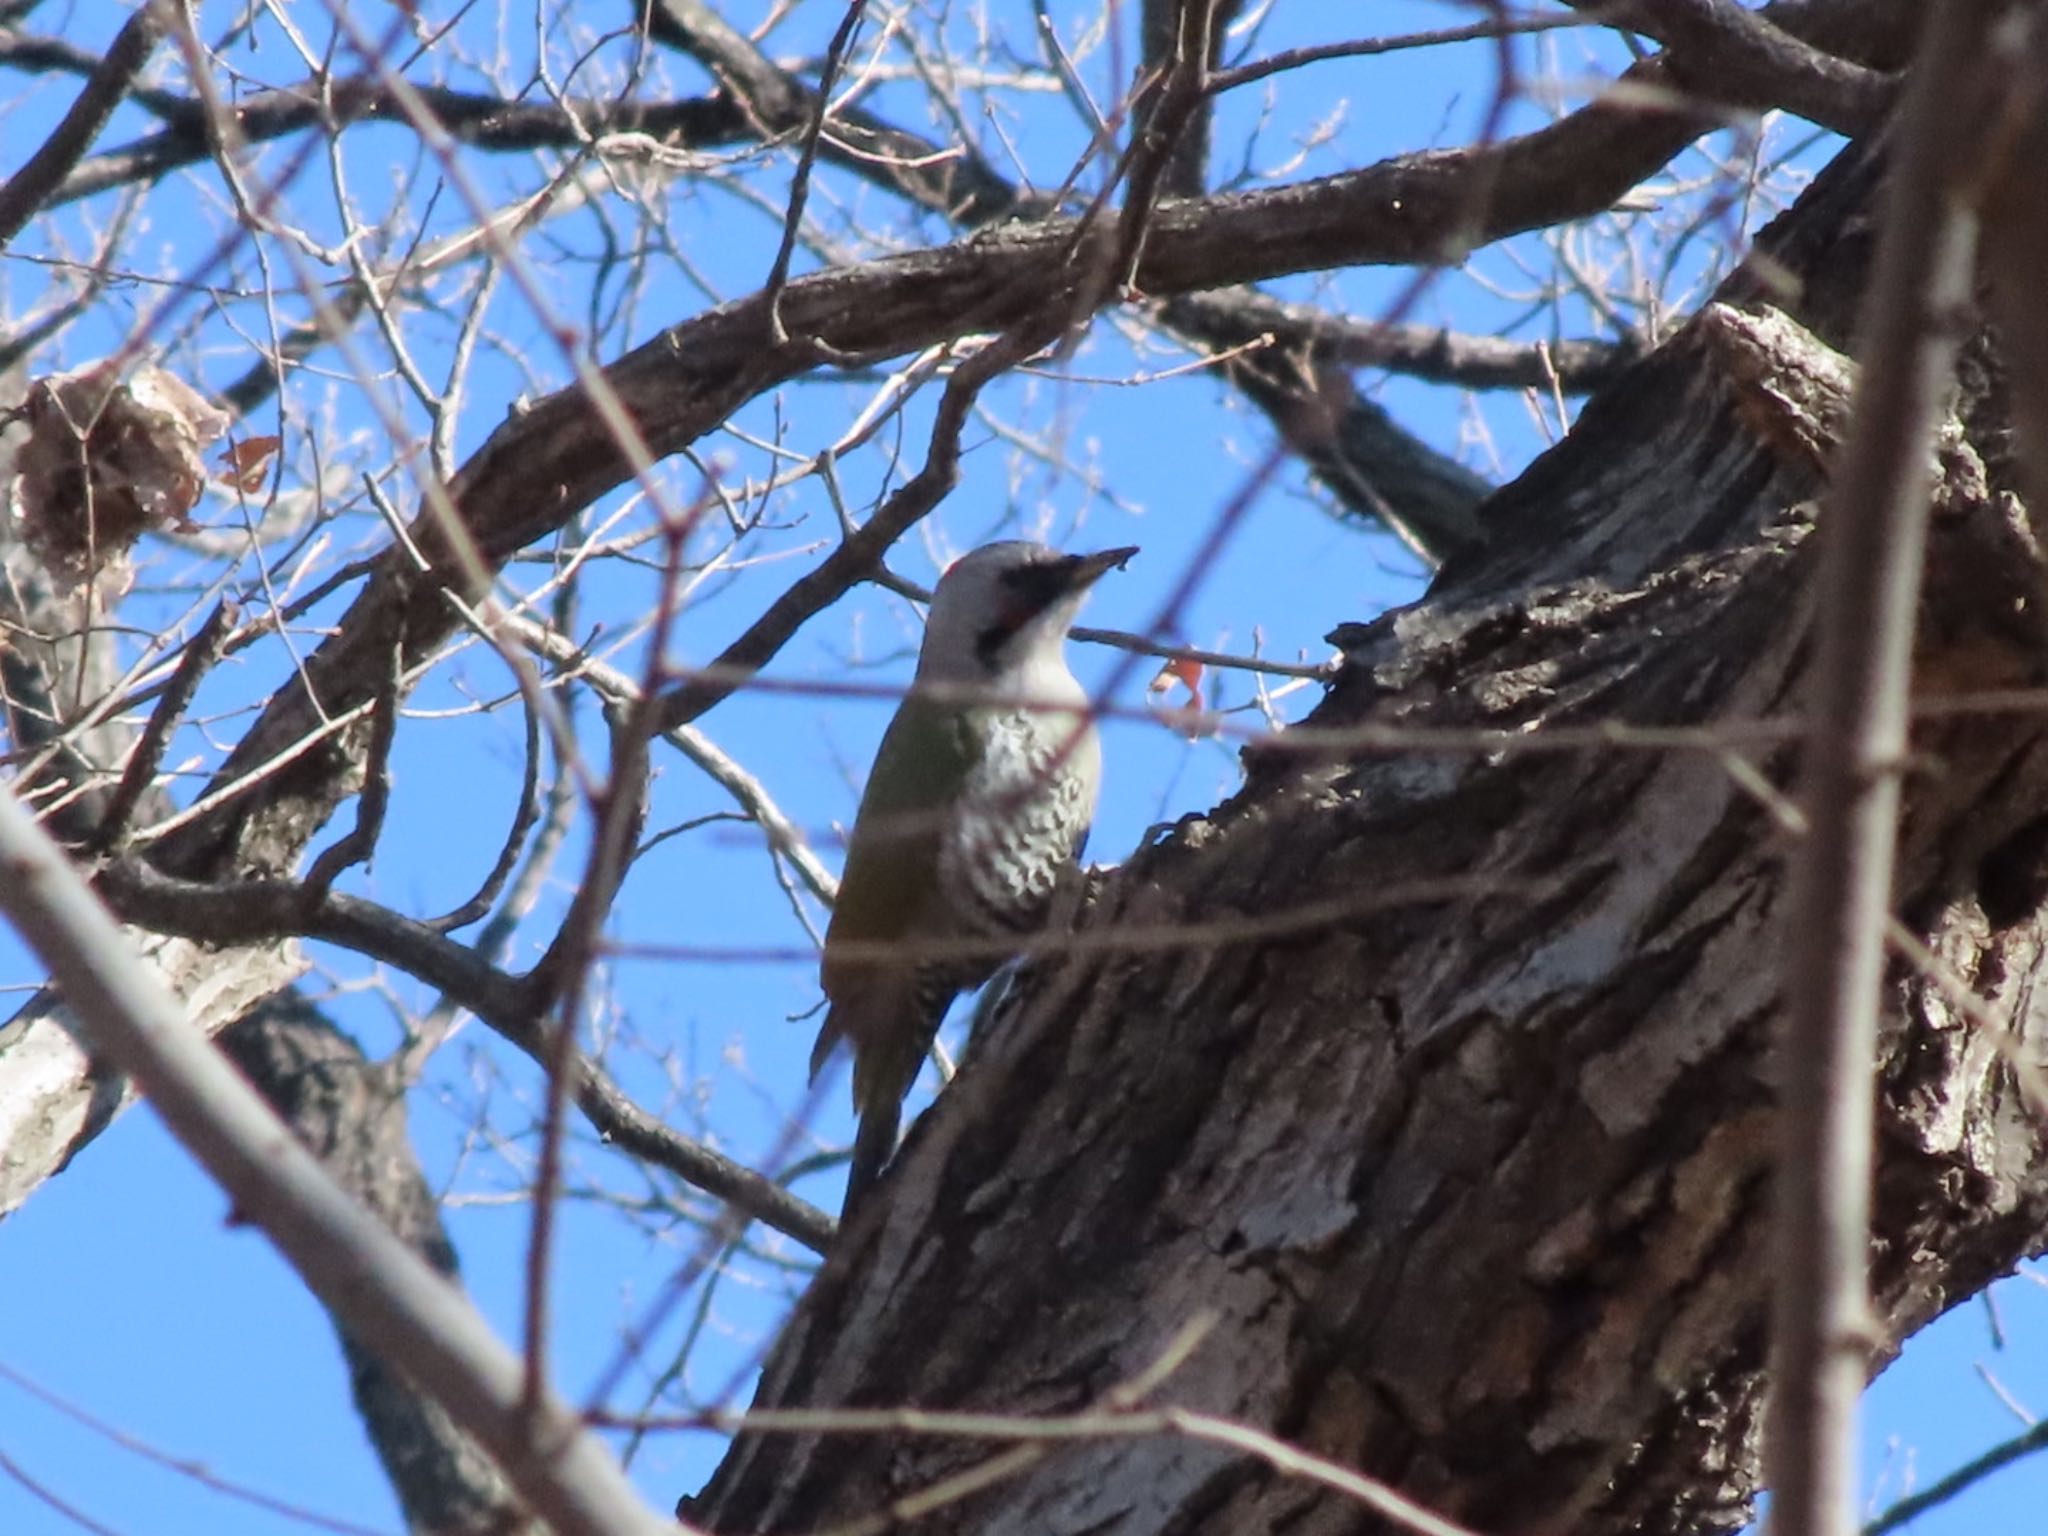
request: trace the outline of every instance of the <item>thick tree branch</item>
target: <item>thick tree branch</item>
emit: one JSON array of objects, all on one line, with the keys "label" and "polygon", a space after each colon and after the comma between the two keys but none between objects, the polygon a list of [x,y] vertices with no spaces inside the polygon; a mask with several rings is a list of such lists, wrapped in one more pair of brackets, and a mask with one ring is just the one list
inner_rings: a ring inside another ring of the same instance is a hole
[{"label": "thick tree branch", "polygon": [[[1755,1487],[1772,1270],[1768,1213],[1778,1107],[1769,1043],[1783,995],[1758,954],[1779,942],[1788,903],[1776,802],[1791,762],[1773,721],[1808,662],[1815,445],[1838,432],[1842,345],[1865,277],[1875,157],[1846,152],[1761,242],[1760,265],[1797,280],[1801,322],[1752,314],[1741,345],[1692,325],[1588,405],[1570,437],[1489,504],[1517,530],[1445,572],[1427,603],[1339,633],[1348,663],[1311,721],[1252,756],[1244,792],[1137,853],[1096,893],[1068,954],[1033,965],[908,1141],[876,1211],[829,1260],[765,1370],[759,1404],[1058,1413],[1128,1372],[1195,1311],[1220,1314],[1212,1345],[1177,1372],[1161,1405],[1230,1416],[1344,1463],[1477,1530],[1694,1536],[1742,1525]],[[2029,1005],[2048,954],[2048,879],[2038,861],[2048,730],[2038,709],[1973,709],[1973,688],[2041,684],[2040,558],[2004,485],[1959,428],[1945,447],[1916,672],[1931,712],[1914,745],[1941,768],[1909,782],[1898,889],[1914,943],[1947,963],[1889,974],[1880,1076],[1884,1133],[1872,1278],[1884,1348],[2048,1242],[2048,1149],[2008,1063],[2048,1054],[2048,1023]],[[1070,1449],[947,1509],[951,1528],[991,1531],[1350,1529],[1354,1512],[1224,1455],[1124,1444]],[[819,1435],[742,1438],[694,1511],[716,1529],[813,1528],[944,1486],[980,1458],[973,1448]],[[1384,886],[1392,872],[1458,876],[1461,890],[1274,933],[1261,916]],[[1559,749],[1487,759],[1468,750],[1489,731],[1537,744],[1555,730]],[[1665,751],[1615,750],[1614,722],[1677,731]],[[1199,931],[1206,944],[1134,955],[1120,936]],[[1960,413],[1995,446],[2002,413],[1974,394]],[[1723,297],[1754,305],[1755,279],[1739,274]],[[2001,1042],[1973,1018],[2011,1021]]]},{"label": "thick tree branch", "polygon": [[0,189],[0,251],[5,249],[29,219],[49,205],[52,195],[93,142],[140,75],[167,28],[167,0],[144,0],[115,38],[104,58],[96,63],[81,94],[45,142]]},{"label": "thick tree branch", "polygon": [[1564,0],[1575,8],[1596,12],[1602,21],[1629,27],[1666,45],[1666,59],[1676,81],[1700,100],[1758,111],[1780,108],[1848,137],[1867,131],[1878,123],[1894,98],[1896,83],[1880,72],[1814,47],[1776,23],[1777,6],[1753,11],[1732,0],[1637,0],[1617,5],[1611,0]]}]

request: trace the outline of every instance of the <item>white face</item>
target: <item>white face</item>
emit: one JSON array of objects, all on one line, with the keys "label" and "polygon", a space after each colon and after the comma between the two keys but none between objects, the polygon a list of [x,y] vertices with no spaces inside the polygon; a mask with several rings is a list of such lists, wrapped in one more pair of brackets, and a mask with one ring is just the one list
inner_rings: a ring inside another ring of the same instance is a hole
[{"label": "white face", "polygon": [[1085,597],[1087,584],[1070,585],[1075,571],[1071,559],[1043,545],[1027,541],[1008,541],[982,546],[965,555],[944,573],[934,593],[918,667],[920,678],[969,681],[1011,676],[1046,661],[1064,671],[1061,645]]}]

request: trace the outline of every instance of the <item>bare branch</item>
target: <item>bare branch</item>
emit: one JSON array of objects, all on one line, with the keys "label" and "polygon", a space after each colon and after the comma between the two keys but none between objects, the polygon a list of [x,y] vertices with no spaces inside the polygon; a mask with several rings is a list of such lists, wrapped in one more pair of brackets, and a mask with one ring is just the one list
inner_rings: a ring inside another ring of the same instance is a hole
[{"label": "bare branch", "polygon": [[1387,324],[1273,299],[1251,288],[1185,295],[1162,306],[1161,316],[1173,330],[1225,348],[1242,346],[1266,335],[1281,350],[1306,352],[1314,361],[1375,368],[1472,390],[1550,388],[1553,384],[1568,395],[1586,394],[1609,383],[1645,351],[1634,339],[1530,342],[1453,331],[1414,322]]},{"label": "bare branch", "polygon": [[[663,738],[729,793],[749,818],[759,825],[771,848],[788,860],[811,893],[829,905],[836,899],[838,882],[813,851],[800,828],[786,816],[760,781],[693,726],[682,725],[662,732]],[[584,679],[609,703],[630,708],[642,697],[640,685],[618,669],[589,657],[572,639],[527,617],[507,614],[498,620],[507,633],[575,678]]]},{"label": "bare branch", "polygon": [[815,104],[804,127],[785,209],[782,235],[764,286],[771,337],[778,343],[788,340],[780,318],[780,298],[786,282],[809,195],[810,180],[833,91],[864,14],[867,0],[847,0],[844,14],[828,45]]},{"label": "bare branch", "polygon": [[390,756],[395,743],[404,671],[402,649],[394,644],[371,710],[362,785],[357,797],[357,816],[350,831],[315,857],[303,880],[308,903],[317,904],[324,900],[336,879],[348,869],[373,858],[383,827],[390,796]]},{"label": "bare branch", "polygon": [[1918,1492],[1895,1503],[1863,1528],[1860,1536],[1881,1536],[1907,1525],[1925,1513],[1947,1503],[1988,1476],[2021,1459],[2048,1450],[2048,1421],[2039,1422],[2019,1435],[2009,1438]]},{"label": "bare branch", "polygon": [[119,780],[104,809],[92,843],[101,853],[117,846],[146,793],[150,791],[173,732],[184,715],[204,677],[222,655],[237,612],[234,605],[224,600],[216,606],[182,650],[176,667],[127,760]]},{"label": "bare branch", "polygon": [[[345,892],[329,892],[316,904],[307,903],[305,886],[286,880],[252,880],[217,886],[167,876],[137,858],[116,863],[102,873],[99,887],[123,917],[157,932],[189,936],[214,949],[291,935],[320,939],[387,962],[441,991],[537,1062],[550,1060],[551,1042],[538,1022],[532,988],[427,925]],[[609,1142],[668,1170],[683,1180],[820,1253],[829,1247],[835,1225],[829,1217],[768,1178],[673,1130],[627,1097],[593,1061],[578,1056],[572,1072],[572,1094],[596,1130]],[[51,1167],[25,1169],[17,1191],[0,1176],[0,1212],[12,1207]],[[235,1017],[267,993],[243,997]],[[96,1124],[77,1134],[74,1145],[100,1129]],[[267,983],[273,992],[291,977]]]},{"label": "bare branch", "polygon": [[0,250],[4,250],[30,219],[48,204],[53,193],[94,141],[148,63],[167,27],[168,0],[144,0],[120,31],[66,115],[43,144],[0,189]]},{"label": "bare branch", "polygon": [[[759,129],[735,103],[697,98],[666,102],[576,100],[560,103],[509,100],[498,96],[422,84],[416,87],[443,129],[457,141],[484,152],[516,153],[580,147],[593,135],[640,134],[687,148],[708,149],[754,141]],[[137,101],[167,122],[162,130],[79,162],[41,206],[54,207],[94,196],[114,187],[157,180],[185,166],[205,161],[213,154],[203,102],[161,91],[132,92]],[[309,129],[369,120],[405,123],[411,120],[399,96],[377,80],[358,79],[329,82],[309,81],[271,91],[254,92],[238,103],[241,134],[248,143],[260,143]],[[97,60],[60,41],[0,30],[0,63],[20,69],[78,69]]]},{"label": "bare branch", "polygon": [[1021,320],[1015,329],[980,350],[956,369],[944,389],[931,432],[926,460],[919,472],[895,491],[867,524],[848,536],[822,564],[788,589],[698,677],[668,692],[655,716],[658,730],[670,731],[696,720],[770,660],[805,621],[878,569],[885,554],[902,534],[937,507],[957,482],[961,435],[978,394],[995,377],[1029,358],[1059,332],[1065,316],[1057,311]]},{"label": "bare branch", "polygon": [[1855,1530],[1854,1419],[1873,1344],[1868,1282],[1876,1043],[1907,730],[1907,696],[1927,523],[1931,436],[1951,374],[1973,281],[1977,218],[1966,200],[1979,168],[1984,114],[1966,107],[1995,7],[1989,0],[1954,0],[1929,11],[1928,32],[1908,91],[1875,269],[1863,305],[1864,356],[1847,443],[1826,506],[1801,796],[1812,830],[1796,859],[1786,948],[1787,998],[1781,1050],[1782,1099],[1776,1173],[1774,1368],[1767,1454],[1774,1528],[1791,1536],[1851,1536]]},{"label": "bare branch", "polygon": [[[1161,314],[1177,331],[1211,345],[1225,355],[1214,365],[1267,414],[1283,437],[1345,508],[1391,528],[1433,567],[1480,545],[1485,535],[1476,511],[1492,488],[1486,480],[1403,430],[1382,407],[1356,393],[1342,362],[1320,354],[1318,324],[1290,324],[1286,313],[1270,316],[1294,334],[1292,342],[1269,347],[1245,346],[1246,341],[1277,332],[1246,329],[1273,310],[1290,310],[1252,294],[1242,303],[1236,293],[1226,296],[1190,295],[1168,302]],[[1421,328],[1389,325],[1388,333]]]},{"label": "bare branch", "polygon": [[[1384,520],[1434,563],[1476,543],[1481,533],[1470,513],[1491,487],[1409,434],[1378,407],[1345,391],[1339,399],[1306,400],[1294,374],[1253,364],[1223,370],[1286,434],[1306,406],[1340,416],[1310,458],[1320,478],[1353,512]],[[668,0],[657,7],[655,33],[685,46],[740,94],[762,121],[798,132],[817,108],[808,90],[698,0]],[[1539,354],[1477,339],[1447,356],[1444,338],[1420,327],[1380,326],[1366,339],[1358,326],[1335,320],[1329,339],[1352,365],[1383,366],[1449,382],[1485,387],[1552,383]],[[907,177],[903,168],[949,161],[956,151],[897,133],[895,156],[853,155],[845,168],[929,204],[929,188],[921,170]],[[1207,346],[1235,347],[1262,332],[1231,321],[1227,301],[1189,294],[1162,309],[1166,325]],[[1153,0],[1145,9],[1144,33],[1153,85],[1136,103],[1140,138],[1157,136],[1160,63],[1177,47],[1183,0]],[[976,190],[952,213],[965,226],[1016,210],[1016,192],[970,155],[961,172]],[[1191,137],[1185,146],[1155,145],[1153,159],[1166,152],[1167,194],[1193,196],[1201,191],[1201,153]],[[1182,133],[1200,137],[1216,82],[1191,78],[1199,99],[1181,96],[1176,117],[1188,125]],[[1569,344],[1559,349],[1568,391],[1589,386],[1599,360],[1578,358]],[[1501,35],[1502,23],[1491,21],[1472,28],[1398,41],[1412,45]],[[1309,312],[1275,304],[1275,334],[1292,337],[1302,330]],[[1307,60],[1290,58],[1228,74],[1239,84]],[[1223,27],[1238,6],[1224,3],[1208,32],[1213,56]],[[1512,352],[1511,359],[1477,357],[1481,349]],[[1344,54],[1381,50],[1361,44],[1342,46]],[[1526,372],[1530,378],[1502,378],[1501,368]],[[1779,8],[1803,18],[1805,7]],[[1269,303],[1248,297],[1240,308]],[[1150,208],[1142,189],[1136,207]]]},{"label": "bare branch", "polygon": [[[941,145],[901,130],[855,107],[833,114],[830,130],[818,142],[824,160],[892,189],[918,205],[938,211],[967,227],[975,227],[1021,211],[1018,192],[967,144]],[[803,133],[819,110],[816,92],[781,69],[747,37],[701,0],[653,0],[644,9],[652,38],[693,55],[724,84],[755,131],[765,137]]]},{"label": "bare branch", "polygon": [[1609,0],[1594,0],[1581,8],[1597,11],[1604,22],[1623,24],[1665,44],[1672,71],[1682,85],[1701,99],[1758,110],[1779,107],[1849,137],[1867,130],[1879,121],[1894,99],[1894,82],[1880,73],[1813,47],[1774,23],[1772,18],[1728,0],[1638,0],[1617,6]]},{"label": "bare branch", "polygon": [[[408,1136],[402,1085],[388,1065],[372,1064],[357,1046],[303,998],[293,993],[264,1005],[221,1036],[221,1047],[340,1186],[372,1212],[439,1273],[458,1284],[456,1256]],[[413,1529],[446,1532],[491,1532],[496,1536],[541,1536],[500,1471],[433,1399],[418,1392],[406,1374],[367,1349],[338,1318],[335,1325],[349,1363],[353,1394],[367,1431]]]},{"label": "bare branch", "polygon": [[324,1303],[383,1358],[395,1360],[490,1452],[534,1509],[566,1536],[618,1536],[674,1529],[642,1504],[606,1451],[566,1406],[548,1399],[522,1412],[520,1368],[458,1291],[344,1193],[281,1126],[250,1085],[186,1022],[183,1011],[135,957],[119,929],[63,855],[9,795],[0,794],[0,852],[14,876],[0,885],[0,903],[72,999],[96,1049],[133,1075],[172,1131],[224,1186],[244,1216],[264,1229]]},{"label": "bare branch", "polygon": [[[1205,190],[1214,89],[1213,76],[1226,32],[1243,7],[1243,0],[1144,0],[1140,23],[1141,68],[1146,75],[1163,79],[1179,70],[1183,92],[1192,92],[1191,98],[1176,103],[1177,122],[1167,123],[1162,115],[1168,98],[1164,92],[1145,96],[1137,105],[1132,124],[1134,140],[1160,132],[1172,140],[1161,175],[1160,192],[1171,197],[1197,197]],[[1203,58],[1190,59],[1187,50],[1202,46]]]},{"label": "bare branch", "polygon": [[[1111,274],[1121,284],[1128,284],[1135,273],[1155,205],[1161,197],[1179,191],[1191,196],[1202,191],[1207,115],[1211,104],[1206,89],[1207,74],[1220,46],[1218,34],[1233,6],[1218,0],[1156,0],[1146,11],[1142,25],[1147,51],[1144,74],[1131,93],[1132,135],[1122,168],[1125,192]],[[1192,128],[1199,139],[1183,141]]]},{"label": "bare branch", "polygon": [[1212,72],[1205,88],[1214,95],[1321,62],[1381,55],[1392,52],[1417,50],[1464,42],[1487,40],[1598,24],[1594,18],[1547,15],[1513,15],[1503,12],[1485,21],[1461,26],[1294,48],[1237,66]]},{"label": "bare branch", "polygon": [[498,856],[475,892],[464,902],[426,925],[443,934],[461,929],[488,915],[516,866],[541,813],[540,777],[543,738],[538,707],[521,692],[525,725],[524,768],[518,804]]}]

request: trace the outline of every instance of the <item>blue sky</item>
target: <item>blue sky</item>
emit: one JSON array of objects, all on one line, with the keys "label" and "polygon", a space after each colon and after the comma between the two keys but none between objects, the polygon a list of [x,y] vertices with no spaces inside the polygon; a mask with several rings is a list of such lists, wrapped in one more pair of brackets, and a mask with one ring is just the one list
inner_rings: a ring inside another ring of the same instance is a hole
[{"label": "blue sky", "polygon": [[[144,1110],[128,1116],[0,1229],[0,1371],[17,1373],[161,1452],[328,1516],[395,1533],[400,1521],[354,1417],[325,1318],[259,1236],[227,1223],[226,1203]],[[1203,374],[1118,385],[1182,366],[1185,356],[1101,324],[1073,357],[989,392],[993,421],[971,434],[962,489],[892,563],[927,584],[951,553],[1024,530],[1075,548],[1137,543],[1142,557],[1099,589],[1090,621],[1145,630],[1270,441],[1267,428]],[[719,822],[677,836],[642,859],[619,902],[603,1017],[622,1082],[738,1156],[759,1158],[783,1137],[801,1092],[818,994],[805,934],[748,831]],[[1339,523],[1292,466],[1261,494],[1170,638],[1220,649],[1320,659],[1325,631],[1418,596],[1423,572],[1393,538]],[[520,771],[520,722],[508,709],[431,719],[507,691],[502,664],[473,648],[417,695],[393,765],[394,803],[378,862],[351,885],[411,913],[443,909],[472,889],[511,813]],[[1217,126],[1218,163],[1285,181],[1467,136],[1490,98],[1491,54],[1469,50],[1328,63],[1275,92],[1228,99]],[[1864,1462],[1874,1502],[1925,1482],[2020,1427],[1985,1377],[2028,1408],[2048,1408],[2048,1288],[2025,1276],[1997,1288],[2003,1347],[1973,1302],[1918,1339],[1869,1397]],[[448,1212],[471,1292],[507,1338],[517,1335],[529,1211],[522,1200],[538,1076],[472,1026],[437,1054],[413,1105],[416,1139]],[[554,1371],[572,1398],[598,1380],[696,1240],[661,1202],[674,1191],[579,1137],[558,1242]],[[0,1454],[115,1531],[250,1536],[305,1528],[114,1445],[0,1376]],[[704,723],[814,835],[828,863],[889,708],[885,699],[739,694]],[[770,157],[667,194],[657,279],[629,300],[621,345],[758,285],[773,235],[752,199],[780,197],[788,162]],[[806,1273],[803,1253],[769,1239],[669,1318],[610,1406],[639,1407],[658,1363],[699,1329],[674,1407],[716,1401],[759,1355]],[[1091,854],[1114,862],[1155,825],[1209,806],[1236,786],[1235,746],[1135,719],[1149,667],[1126,681],[1106,731],[1108,775]],[[673,659],[703,662],[831,542],[834,515],[815,478],[779,498],[746,550],[773,558],[707,584],[679,621]],[[1557,430],[1547,401],[1459,393],[1365,375],[1358,381],[1426,438],[1497,480],[1518,471]],[[1596,330],[1586,303],[1531,304],[1554,253],[1533,239],[1487,252],[1430,285],[1411,317],[1533,336]],[[865,590],[810,627],[771,669],[784,682],[900,684],[918,633],[912,604]],[[358,391],[312,378],[253,431],[280,430],[299,476],[313,455],[368,470],[388,457]],[[507,284],[491,313],[505,346],[481,358],[458,442],[466,453],[554,361],[541,326]],[[160,325],[172,366],[218,389],[245,367],[262,304],[191,297]],[[405,132],[373,125],[349,134],[346,166],[365,223],[419,213],[433,178]],[[431,1002],[417,985],[327,951],[312,985],[373,1053],[396,1045],[395,1012]],[[808,454],[833,439],[876,386],[868,379],[804,383],[742,412],[740,428]],[[1914,1528],[1928,1536],[2035,1528],[2048,1501],[2048,1461],[2013,1470]],[[212,193],[169,181],[144,204],[162,273],[189,273],[225,218],[216,179]],[[594,312],[575,295],[627,218],[569,218],[530,243],[565,314],[581,324]],[[224,667],[204,697],[219,726],[185,732],[176,751],[203,766],[290,662],[275,646]],[[0,291],[17,314],[46,294],[51,272],[30,258],[85,249],[105,205],[67,212],[0,260]],[[1065,101],[1023,95],[999,107],[1036,172],[1070,165],[1086,138]],[[921,458],[930,398],[842,470],[857,512]],[[720,1453],[715,1436],[651,1438],[633,1472],[658,1508],[696,1487]],[[579,622],[623,634],[649,605],[654,573],[620,563],[591,575]],[[197,556],[161,546],[145,552],[136,613],[169,630],[182,621]],[[1407,276],[1367,272],[1275,284],[1275,292],[1375,315]],[[677,758],[661,758],[650,831],[723,810],[723,797]],[[0,132],[0,176],[69,101],[70,82],[49,81],[18,104]],[[828,234],[849,234],[855,218],[912,237],[880,193],[822,182],[818,215]],[[138,284],[67,339],[67,365],[111,348],[160,291]],[[1662,214],[1604,221],[1572,255],[1621,273]],[[1712,221],[1658,291],[1680,313],[1729,248]],[[122,22],[124,6],[85,0],[34,20],[92,47]],[[513,952],[522,963],[559,914],[582,853],[577,835]],[[13,1479],[0,1474],[0,1532],[71,1528]],[[1114,95],[1107,45],[1087,50],[1084,8],[1053,5],[1095,95]],[[807,0],[771,39],[778,53],[814,52],[838,9]],[[728,485],[773,470],[773,456],[724,435],[702,446]],[[295,79],[289,52],[267,23],[233,56],[258,79]],[[323,165],[294,182],[289,206],[324,239],[336,236]],[[1315,40],[1316,7],[1278,6],[1255,43],[1260,53]],[[1586,46],[1568,34],[1522,51],[1526,69],[1553,57],[1568,97]],[[1375,25],[1437,27],[1464,13],[1421,3],[1375,7]],[[472,17],[478,48],[517,56],[533,30]],[[868,105],[921,122],[918,96],[906,82],[878,87]],[[690,67],[661,59],[645,95],[701,88]],[[846,1135],[837,1090],[802,1152]],[[1076,668],[1095,683],[1118,665],[1115,653],[1077,645]],[[452,193],[419,217],[436,234],[466,221]],[[482,179],[508,196],[530,165],[484,162]],[[338,524],[341,544],[382,537],[361,506]],[[424,319],[422,355],[445,358],[453,323]],[[998,2],[987,14],[1022,37],[1028,6]],[[1224,707],[1248,707],[1249,682],[1212,678]],[[8,947],[0,981],[31,980],[31,962]],[[614,45],[584,67],[592,88],[621,57]],[[1659,181],[1674,208],[1696,158]],[[1301,688],[1272,706],[1291,720],[1314,699]],[[697,472],[679,463],[667,483],[687,501]],[[131,111],[105,137],[112,144],[148,126]],[[1543,107],[1522,102],[1507,127],[1531,126]],[[617,661],[633,673],[645,658],[630,638]],[[567,36],[567,12],[548,11],[549,36]],[[815,1178],[805,1192],[832,1204],[832,1180]]]}]

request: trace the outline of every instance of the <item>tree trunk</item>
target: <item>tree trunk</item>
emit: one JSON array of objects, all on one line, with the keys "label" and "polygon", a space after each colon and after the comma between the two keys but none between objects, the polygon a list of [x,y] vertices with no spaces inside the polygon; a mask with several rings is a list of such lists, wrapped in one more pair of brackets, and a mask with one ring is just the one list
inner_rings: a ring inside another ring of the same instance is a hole
[{"label": "tree trunk", "polygon": [[[1744,1520],[1754,1487],[1770,1282],[1771,1037],[1778,1008],[1791,729],[1806,646],[1812,502],[1846,402],[1845,332],[1865,270],[1877,156],[1857,145],[1828,170],[1710,310],[1589,405],[1573,435],[1484,508],[1493,535],[1416,607],[1338,634],[1348,665],[1312,720],[1251,758],[1246,789],[1108,875],[1066,954],[1029,970],[807,1297],[768,1365],[759,1406],[908,1406],[1062,1415],[1101,1404],[1201,1315],[1217,1323],[1148,1400],[1230,1416],[1392,1484],[1455,1519],[1499,1536],[1724,1530]],[[2041,564],[2012,491],[1996,358],[1981,338],[1966,352],[1956,423],[1946,439],[1915,666],[1919,721],[1901,838],[1897,914],[1928,956],[1894,963],[1881,1078],[1873,1368],[1909,1333],[2045,1244],[2048,1149],[2007,1057],[2048,1058],[2048,1024],[2032,1002],[2048,938],[2048,736],[2037,708],[1962,709],[1962,692],[2039,686]],[[1380,1528],[1349,1496],[1226,1447],[1166,1435],[1062,1442],[928,1516],[920,1531],[1303,1532]],[[881,1509],[1004,1452],[985,1440],[837,1434],[744,1436],[689,1516],[715,1532],[818,1529]]]}]

